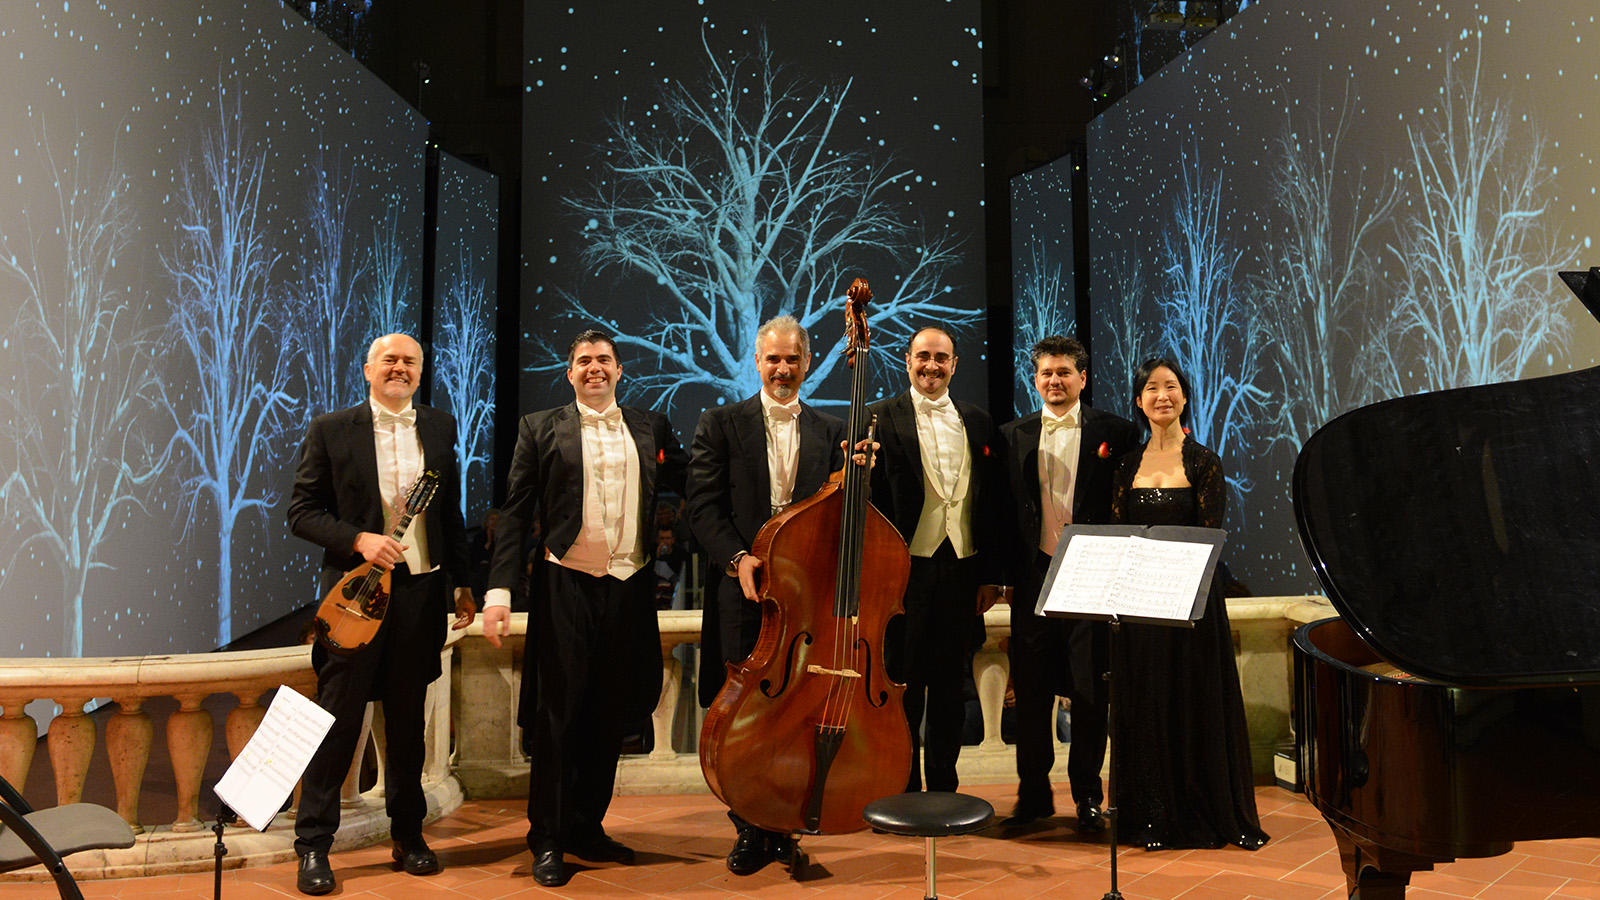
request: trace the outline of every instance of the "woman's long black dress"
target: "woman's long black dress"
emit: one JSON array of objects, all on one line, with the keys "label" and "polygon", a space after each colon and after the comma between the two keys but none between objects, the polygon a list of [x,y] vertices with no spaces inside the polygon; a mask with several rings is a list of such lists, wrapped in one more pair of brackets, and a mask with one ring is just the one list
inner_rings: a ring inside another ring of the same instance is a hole
[{"label": "woman's long black dress", "polygon": [[[1114,728],[1112,743],[1117,779],[1115,802],[1119,819],[1119,839],[1150,848],[1216,848],[1230,843],[1254,850],[1267,842],[1256,811],[1247,727],[1219,569],[1203,615],[1193,629],[1134,623],[1122,624],[1115,648]],[[1191,488],[1133,488],[1132,483],[1143,456],[1142,447],[1122,458],[1113,483],[1112,521],[1125,524],[1222,526],[1226,483],[1218,456],[1188,439],[1182,446],[1183,466]]]}]

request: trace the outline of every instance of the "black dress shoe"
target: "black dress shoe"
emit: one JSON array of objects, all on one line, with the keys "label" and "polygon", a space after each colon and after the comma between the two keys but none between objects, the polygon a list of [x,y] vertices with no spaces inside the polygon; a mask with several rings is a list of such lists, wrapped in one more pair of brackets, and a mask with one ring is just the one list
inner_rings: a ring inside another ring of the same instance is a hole
[{"label": "black dress shoe", "polygon": [[562,850],[548,849],[536,853],[532,871],[533,877],[538,884],[548,887],[557,887],[566,884],[570,878],[570,873],[564,863]]},{"label": "black dress shoe", "polygon": [[414,875],[424,875],[436,873],[441,869],[437,856],[419,836],[411,839],[395,839],[392,851],[393,860],[407,873]]},{"label": "black dress shoe", "polygon": [[327,894],[335,890],[336,882],[326,852],[311,850],[300,857],[297,878],[297,888],[301,893],[314,896]]},{"label": "black dress shoe", "polygon": [[628,864],[634,863],[636,856],[634,850],[602,833],[598,837],[585,841],[571,844],[565,849],[582,860],[593,862],[614,862]]},{"label": "black dress shoe", "polygon": [[751,875],[761,870],[775,858],[768,834],[760,828],[748,827],[740,830],[737,840],[727,858],[727,865],[730,872],[736,875]]},{"label": "black dress shoe", "polygon": [[1052,804],[1042,804],[1019,801],[1014,808],[1010,816],[1001,821],[1001,826],[1005,828],[1014,828],[1029,825],[1039,820],[1051,817],[1056,813]]},{"label": "black dress shoe", "polygon": [[1091,803],[1082,803],[1077,805],[1077,830],[1082,833],[1099,833],[1105,831],[1107,826],[1106,818],[1097,804]]}]

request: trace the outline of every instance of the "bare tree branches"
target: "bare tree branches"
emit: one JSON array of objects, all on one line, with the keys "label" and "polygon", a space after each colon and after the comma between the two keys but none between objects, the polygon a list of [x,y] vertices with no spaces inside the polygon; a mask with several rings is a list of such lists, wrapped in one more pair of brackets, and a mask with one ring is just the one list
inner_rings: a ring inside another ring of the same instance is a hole
[{"label": "bare tree branches", "polygon": [[1410,350],[1417,354],[1421,389],[1433,390],[1518,379],[1540,355],[1565,352],[1572,326],[1550,298],[1556,271],[1573,259],[1573,248],[1561,247],[1547,225],[1548,189],[1555,175],[1542,161],[1544,142],[1537,132],[1510,146],[1511,113],[1504,102],[1487,103],[1480,91],[1477,61],[1470,76],[1459,76],[1447,65],[1440,113],[1423,128],[1408,129],[1414,194],[1419,198],[1390,251],[1406,275],[1404,293],[1397,307],[1397,321]]},{"label": "bare tree branches", "polygon": [[218,122],[204,135],[198,160],[184,162],[178,197],[180,213],[178,242],[163,262],[175,285],[169,329],[170,339],[193,369],[194,394],[178,399],[163,385],[163,398],[176,426],[174,440],[189,471],[181,486],[189,508],[186,531],[203,499],[215,507],[218,520],[218,645],[232,641],[232,548],[235,529],[247,512],[265,513],[278,499],[271,480],[260,475],[284,462],[272,456],[294,404],[287,390],[291,369],[282,360],[283,336],[287,324],[273,295],[272,280],[280,255],[271,248],[257,211],[266,153],[245,144],[236,97],[231,107],[219,90]]},{"label": "bare tree branches", "polygon": [[437,315],[434,370],[441,396],[440,406],[453,414],[456,424],[456,447],[460,476],[460,503],[465,515],[475,515],[467,506],[470,485],[479,485],[481,497],[491,493],[491,432],[495,391],[493,311],[486,301],[486,279],[468,250],[463,246],[444,281],[443,300]]},{"label": "bare tree branches", "polygon": [[39,549],[62,572],[64,654],[83,655],[85,587],[93,571],[110,568],[101,552],[113,523],[141,505],[142,486],[158,473],[164,461],[143,437],[156,385],[147,357],[154,347],[138,318],[139,305],[127,283],[130,273],[116,268],[136,229],[127,205],[128,182],[114,155],[101,175],[90,163],[85,138],[78,134],[69,163],[58,162],[45,139],[40,140],[47,177],[53,181],[56,204],[53,223],[37,232],[28,217],[25,237],[0,234],[0,272],[21,283],[21,306],[6,334],[6,344],[27,360],[19,369],[19,390],[0,396],[6,408],[4,464],[9,473],[0,488],[8,516],[24,536],[13,555]]},{"label": "bare tree branches", "polygon": [[[702,85],[674,84],[663,91],[653,126],[631,123],[625,114],[614,119],[592,194],[567,200],[568,208],[585,219],[583,259],[596,271],[639,277],[649,294],[650,320],[637,328],[620,328],[616,343],[647,361],[629,383],[659,408],[670,408],[679,392],[692,386],[729,400],[747,396],[759,387],[751,362],[757,325],[774,314],[790,313],[809,329],[843,309],[836,302],[846,258],[870,251],[895,259],[901,274],[886,285],[875,280],[878,297],[871,314],[877,348],[892,354],[914,326],[933,320],[955,330],[978,321],[982,312],[951,303],[944,276],[956,259],[959,241],[947,232],[925,235],[889,191],[914,177],[913,170],[843,145],[835,129],[846,107],[851,82],[817,88],[784,76],[763,41],[757,53],[725,62],[707,46],[708,73]],[[567,291],[562,312],[576,319],[594,319],[596,311]],[[836,353],[819,354],[807,385],[821,383],[837,364]],[[555,368],[552,355],[540,368]]]}]

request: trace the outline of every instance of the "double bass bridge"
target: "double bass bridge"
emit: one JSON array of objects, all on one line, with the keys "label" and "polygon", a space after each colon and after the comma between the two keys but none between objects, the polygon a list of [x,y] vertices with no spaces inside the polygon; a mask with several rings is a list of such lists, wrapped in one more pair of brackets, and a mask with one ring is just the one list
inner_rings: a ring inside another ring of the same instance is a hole
[{"label": "double bass bridge", "polygon": [[845,678],[862,678],[861,673],[853,669],[843,669],[831,668],[816,664],[809,664],[807,667],[807,674],[830,676]]}]

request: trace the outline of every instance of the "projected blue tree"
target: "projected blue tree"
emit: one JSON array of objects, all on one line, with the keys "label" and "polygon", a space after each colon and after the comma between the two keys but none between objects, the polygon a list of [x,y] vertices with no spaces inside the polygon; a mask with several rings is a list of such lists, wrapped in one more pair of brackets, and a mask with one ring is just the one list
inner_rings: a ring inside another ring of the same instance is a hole
[{"label": "projected blue tree", "polygon": [[1391,305],[1379,301],[1380,228],[1387,223],[1398,196],[1393,178],[1354,162],[1348,172],[1342,150],[1353,116],[1348,95],[1334,124],[1325,126],[1320,109],[1299,125],[1287,117],[1277,140],[1278,157],[1271,177],[1277,208],[1282,214],[1281,227],[1269,229],[1262,255],[1266,265],[1256,288],[1268,353],[1284,393],[1272,411],[1274,436],[1297,450],[1313,432],[1343,411],[1400,394],[1397,348],[1391,347]]},{"label": "projected blue tree", "polygon": [[22,234],[0,234],[0,271],[21,284],[21,303],[6,334],[5,347],[24,358],[14,390],[0,395],[6,408],[3,464],[8,472],[0,489],[8,519],[23,535],[14,553],[40,552],[62,572],[62,651],[69,656],[83,656],[85,593],[93,572],[111,568],[104,558],[105,544],[121,518],[141,507],[144,488],[164,463],[143,438],[157,385],[147,360],[154,347],[137,319],[140,303],[126,282],[132,267],[116,268],[136,230],[127,203],[128,183],[114,156],[102,174],[89,163],[90,140],[79,133],[68,163],[58,162],[45,139],[39,142],[45,174],[54,187],[53,220],[38,226],[26,215]]},{"label": "projected blue tree", "polygon": [[[891,193],[914,181],[915,171],[847,144],[836,132],[849,97],[850,81],[819,88],[782,76],[764,42],[754,55],[721,62],[707,45],[708,73],[699,86],[676,81],[662,89],[658,113],[637,123],[625,113],[614,118],[592,194],[568,199],[568,207],[584,221],[584,262],[592,269],[639,277],[649,296],[636,300],[651,311],[647,322],[636,328],[618,322],[617,344],[642,361],[626,384],[658,408],[671,409],[676,393],[694,385],[726,401],[751,395],[759,388],[752,361],[755,329],[767,317],[788,312],[812,332],[825,320],[842,317],[839,298],[863,256],[891,260],[898,277],[873,281],[877,298],[869,314],[876,349],[887,359],[896,359],[913,329],[934,321],[957,332],[979,320],[982,311],[956,305],[944,275],[957,258],[959,240],[947,231],[926,232]],[[831,349],[819,347],[807,388],[822,383],[840,363],[843,337]],[[594,321],[596,310],[568,292],[565,313],[581,321]],[[560,353],[546,346],[533,370],[555,371],[566,364]]]},{"label": "projected blue tree", "polygon": [[354,321],[359,287],[366,276],[366,261],[352,245],[347,228],[347,217],[356,177],[336,161],[330,164],[321,154],[311,167],[306,199],[306,223],[310,237],[297,294],[302,305],[293,318],[292,339],[299,354],[308,388],[305,413],[315,415],[344,407],[359,400],[364,347],[357,349],[365,330]]},{"label": "projected blue tree", "polygon": [[1089,376],[1095,384],[1096,405],[1132,414],[1128,388],[1134,368],[1155,353],[1143,315],[1144,305],[1150,300],[1145,274],[1138,261],[1144,256],[1122,248],[1112,252],[1107,268],[1107,302],[1102,312],[1107,342],[1094,345]]},{"label": "projected blue tree", "polygon": [[493,312],[486,299],[486,283],[469,251],[463,246],[445,281],[435,326],[436,330],[434,370],[443,408],[454,415],[460,480],[460,505],[467,516],[482,512],[468,509],[469,486],[479,486],[481,495],[488,495],[491,476],[491,431],[495,390]]},{"label": "projected blue tree", "polygon": [[[1258,321],[1251,317],[1234,281],[1240,254],[1221,232],[1221,181],[1213,177],[1208,180],[1196,153],[1185,154],[1182,181],[1173,206],[1172,230],[1163,233],[1162,248],[1166,289],[1157,299],[1163,343],[1189,377],[1194,394],[1188,406],[1194,437],[1226,459],[1232,453],[1243,452],[1248,431],[1268,394],[1254,382],[1261,368],[1261,333]],[[1240,500],[1251,485],[1242,473],[1228,479]]]},{"label": "projected blue tree", "polygon": [[175,286],[171,301],[170,345],[181,349],[183,362],[192,366],[193,393],[165,399],[176,426],[177,456],[191,469],[182,484],[189,511],[186,534],[203,502],[215,509],[218,531],[218,645],[233,640],[232,550],[236,530],[248,513],[267,513],[278,500],[270,474],[281,471],[282,436],[294,405],[287,388],[291,368],[283,362],[283,335],[288,323],[272,291],[274,269],[279,259],[257,214],[266,152],[246,145],[237,100],[231,105],[221,96],[216,126],[204,134],[198,158],[184,163],[177,195],[179,218],[177,242],[162,261]]},{"label": "projected blue tree", "polygon": [[364,302],[367,335],[360,343],[365,347],[377,338],[392,333],[411,333],[416,326],[412,307],[412,272],[407,253],[408,246],[403,239],[400,221],[402,209],[398,203],[391,203],[371,230],[372,243],[363,269],[368,275],[365,281]]},{"label": "projected blue tree", "polygon": [[1534,360],[1546,361],[1566,351],[1572,328],[1555,299],[1562,291],[1554,282],[1556,272],[1570,263],[1574,250],[1561,245],[1547,223],[1553,170],[1543,163],[1544,140],[1531,125],[1526,139],[1510,142],[1513,114],[1505,101],[1490,102],[1482,95],[1476,62],[1471,75],[1458,77],[1447,64],[1440,111],[1425,126],[1407,129],[1411,154],[1407,191],[1417,198],[1391,251],[1405,275],[1404,293],[1397,310],[1398,322],[1418,360],[1417,389],[1432,390],[1513,380],[1522,376]]},{"label": "projected blue tree", "polygon": [[1041,338],[1052,335],[1071,335],[1076,331],[1072,314],[1075,300],[1066,293],[1069,285],[1060,259],[1052,254],[1045,240],[1035,234],[1030,236],[1025,264],[1014,274],[1015,288],[1013,340],[1014,397],[1018,416],[1039,407],[1033,376],[1034,368],[1029,353],[1031,347]]}]

